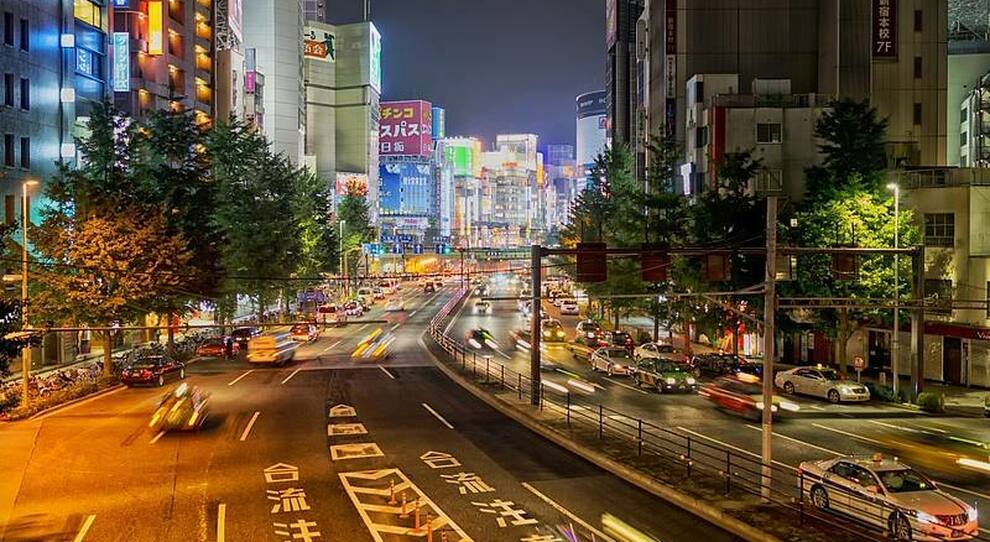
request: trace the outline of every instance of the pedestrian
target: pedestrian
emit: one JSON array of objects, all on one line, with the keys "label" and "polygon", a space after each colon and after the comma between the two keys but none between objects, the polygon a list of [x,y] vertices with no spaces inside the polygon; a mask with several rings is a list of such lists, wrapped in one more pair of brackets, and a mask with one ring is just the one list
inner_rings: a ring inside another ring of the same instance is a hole
[{"label": "pedestrian", "polygon": [[233,339],[229,336],[225,336],[225,357],[229,359],[233,357]]}]

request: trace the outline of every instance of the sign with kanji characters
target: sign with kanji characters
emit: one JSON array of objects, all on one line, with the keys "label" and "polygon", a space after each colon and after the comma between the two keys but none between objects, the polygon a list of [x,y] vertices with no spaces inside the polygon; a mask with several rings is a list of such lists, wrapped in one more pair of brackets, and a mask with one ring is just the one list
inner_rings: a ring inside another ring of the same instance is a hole
[{"label": "sign with kanji characters", "polygon": [[407,101],[382,102],[380,106],[379,142],[381,156],[418,156],[427,157],[432,154],[432,103],[421,100],[410,100]]},{"label": "sign with kanji characters", "polygon": [[315,522],[300,519],[291,523],[282,523],[276,522],[272,524],[275,528],[275,534],[280,536],[285,537],[284,542],[312,542],[321,537],[321,533],[314,529],[318,526]]},{"label": "sign with kanji characters", "polygon": [[872,0],[873,4],[872,17],[872,54],[873,58],[897,59],[897,0]]},{"label": "sign with kanji characters", "polygon": [[330,30],[314,26],[305,26],[303,36],[303,48],[305,58],[331,63],[335,62],[336,55],[335,42],[335,36]]},{"label": "sign with kanji characters", "polygon": [[458,467],[462,466],[460,462],[453,456],[449,453],[437,451],[428,451],[420,456],[420,459],[432,469],[442,469]]},{"label": "sign with kanji characters", "polygon": [[454,474],[445,474],[440,477],[447,483],[453,484],[458,486],[458,492],[462,495],[469,493],[475,494],[482,493],[494,492],[495,488],[489,485],[485,482],[476,474],[472,472],[461,472]]},{"label": "sign with kanji characters", "polygon": [[472,505],[476,506],[479,512],[494,515],[496,523],[500,528],[504,528],[510,525],[515,526],[533,525],[539,523],[537,519],[526,517],[528,513],[513,502],[500,499],[496,499],[489,502],[476,502],[472,501]]},{"label": "sign with kanji characters", "polygon": [[304,490],[299,488],[287,488],[278,490],[266,490],[269,500],[276,501],[271,510],[272,514],[287,512],[294,512],[311,510],[306,500],[306,494]]},{"label": "sign with kanji characters", "polygon": [[284,463],[277,463],[264,469],[264,475],[267,483],[274,483],[293,482],[299,480],[299,470],[296,466]]}]

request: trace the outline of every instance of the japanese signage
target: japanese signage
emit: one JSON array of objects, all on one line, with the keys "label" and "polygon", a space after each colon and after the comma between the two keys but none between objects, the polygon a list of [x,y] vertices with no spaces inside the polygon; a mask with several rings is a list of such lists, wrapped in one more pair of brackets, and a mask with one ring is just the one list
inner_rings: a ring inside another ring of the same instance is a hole
[{"label": "japanese signage", "polygon": [[404,162],[402,163],[384,163],[380,165],[379,209],[382,215],[411,214],[416,214],[429,212],[430,197],[432,193],[433,177],[431,164]]},{"label": "japanese signage", "polygon": [[434,140],[441,139],[446,137],[445,122],[445,109],[438,107],[432,107],[432,114],[433,123],[432,128],[432,136]]},{"label": "japanese signage", "polygon": [[113,90],[116,92],[128,92],[130,89],[130,59],[129,42],[130,36],[128,32],[114,32],[112,36],[113,58]]},{"label": "japanese signage", "polygon": [[897,0],[873,0],[872,31],[872,52],[874,58],[888,58],[893,59],[897,57]]},{"label": "japanese signage", "polygon": [[677,76],[677,0],[666,0],[665,9],[665,73],[666,89],[665,112],[665,131],[670,136],[674,136],[676,124],[676,88],[678,83]]},{"label": "japanese signage", "polygon": [[380,156],[421,156],[426,157],[432,155],[432,109],[430,103],[422,100],[412,101],[382,102],[380,109],[381,117],[380,121],[379,144]]},{"label": "japanese signage", "polygon": [[304,28],[304,57],[331,63],[336,61],[335,38],[334,34],[327,30],[321,28],[310,26]]},{"label": "japanese signage", "polygon": [[[312,542],[323,537],[316,522],[299,517],[304,512],[312,511],[305,489],[296,486],[300,479],[299,470],[296,466],[284,463],[277,463],[264,469],[263,474],[267,485],[273,486],[271,490],[266,488],[266,499],[271,502],[270,513],[277,521],[272,521],[273,532],[282,540],[290,541],[299,540],[306,542]],[[282,517],[286,514],[293,514],[290,518]]]},{"label": "japanese signage", "polygon": [[228,25],[232,33],[237,39],[238,41],[242,41],[242,31],[243,9],[242,4],[243,0],[228,0],[227,4],[228,14]]},{"label": "japanese signage", "polygon": [[370,44],[369,42],[370,62],[369,77],[372,88],[381,94],[382,90],[382,39],[381,35],[373,23],[369,23]]},{"label": "japanese signage", "polygon": [[152,0],[148,2],[148,49],[147,54],[153,56],[159,56],[164,54],[163,2],[159,0]]},{"label": "japanese signage", "polygon": [[245,79],[244,88],[245,92],[250,94],[255,93],[257,81],[256,74],[257,67],[256,62],[256,48],[247,48],[245,52],[244,69],[245,67]]}]

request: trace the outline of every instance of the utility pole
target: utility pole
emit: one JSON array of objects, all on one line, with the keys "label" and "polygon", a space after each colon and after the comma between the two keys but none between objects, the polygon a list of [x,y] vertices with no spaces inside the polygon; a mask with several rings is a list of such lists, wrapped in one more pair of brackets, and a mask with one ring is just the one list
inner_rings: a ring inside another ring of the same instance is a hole
[{"label": "utility pole", "polygon": [[[911,322],[912,344],[912,356],[911,387],[914,399],[923,391],[924,371],[924,325],[925,315],[924,302],[917,304],[912,313]],[[916,248],[912,256],[912,271],[914,275],[913,288],[913,298],[917,300],[924,300],[925,296],[924,271],[924,245]]]},{"label": "utility pole", "polygon": [[777,218],[777,197],[770,194],[767,198],[766,265],[764,321],[764,358],[762,396],[762,478],[761,495],[764,501],[769,501],[771,496],[772,472],[772,411],[774,388],[774,376],[773,371],[775,343],[775,319],[776,297],[775,286],[776,272],[777,236],[776,226]]},{"label": "utility pole", "polygon": [[531,404],[535,406],[540,405],[540,396],[542,392],[540,367],[541,357],[541,287],[542,249],[541,245],[533,244],[531,248],[531,276],[532,280],[531,319],[530,331],[531,335],[530,346],[531,378]]},{"label": "utility pole", "polygon": [[[893,328],[891,348],[891,366],[893,375],[892,384],[893,394],[895,398],[899,397],[899,359],[900,343],[899,336],[900,332],[899,317],[899,255],[895,253],[894,258],[894,291],[895,305],[893,315]],[[899,208],[900,192],[899,185],[893,183],[887,186],[894,192],[894,249],[899,248]]]}]

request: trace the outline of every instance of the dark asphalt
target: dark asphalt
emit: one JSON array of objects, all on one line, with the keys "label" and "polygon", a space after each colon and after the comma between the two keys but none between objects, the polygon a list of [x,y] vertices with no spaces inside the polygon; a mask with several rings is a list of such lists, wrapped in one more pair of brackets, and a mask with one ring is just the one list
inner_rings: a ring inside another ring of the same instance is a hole
[{"label": "dark asphalt", "polygon": [[[430,318],[448,294],[424,295],[409,290],[407,312],[385,315],[396,335],[392,358],[380,363],[354,361],[349,354],[373,325],[327,330],[319,340],[300,349],[295,363],[283,368],[255,367],[242,362],[203,359],[189,366],[187,381],[211,393],[212,416],[199,433],[155,435],[146,426],[163,390],[154,388],[122,389],[30,421],[0,426],[4,473],[0,480],[0,521],[3,540],[105,541],[197,540],[201,541],[300,540],[304,529],[321,532],[316,541],[424,540],[427,511],[437,532],[446,531],[447,540],[520,540],[559,526],[573,526],[582,534],[602,530],[602,514],[611,514],[663,542],[695,539],[732,540],[733,536],[623,482],[575,456],[539,438],[467,394],[437,371],[419,341]],[[420,498],[422,531],[416,531],[412,502]],[[400,494],[408,496],[410,516],[401,518]],[[389,504],[389,482],[396,488],[396,505]],[[347,457],[381,450],[380,457]]]}]

